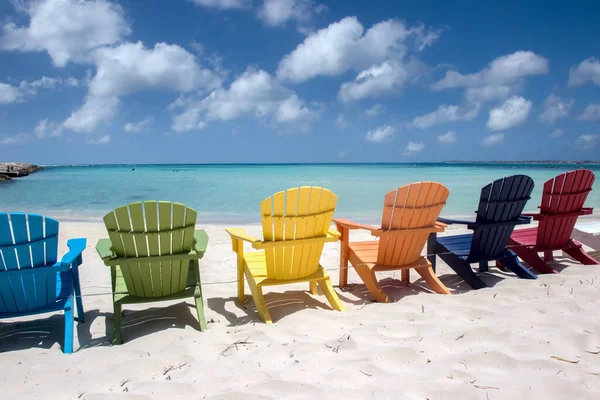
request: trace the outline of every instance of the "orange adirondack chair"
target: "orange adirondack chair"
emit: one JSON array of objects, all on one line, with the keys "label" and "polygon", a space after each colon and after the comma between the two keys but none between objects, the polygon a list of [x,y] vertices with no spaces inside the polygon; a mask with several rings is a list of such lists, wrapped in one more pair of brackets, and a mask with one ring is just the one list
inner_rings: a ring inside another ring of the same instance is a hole
[{"label": "orange adirondack chair", "polygon": [[[401,270],[402,281],[407,284],[410,282],[410,269],[415,269],[435,292],[441,294],[450,294],[449,290],[436,276],[429,261],[420,254],[431,232],[444,232],[446,225],[436,221],[449,195],[449,190],[438,182],[420,182],[406,185],[388,193],[385,198],[381,228],[355,223],[346,219],[333,219],[341,235],[339,288],[347,287],[348,262],[351,263],[377,302],[389,302],[389,298],[379,285],[374,273],[382,271]],[[373,236],[379,237],[379,241],[349,242],[349,230],[362,229],[369,230]]]}]

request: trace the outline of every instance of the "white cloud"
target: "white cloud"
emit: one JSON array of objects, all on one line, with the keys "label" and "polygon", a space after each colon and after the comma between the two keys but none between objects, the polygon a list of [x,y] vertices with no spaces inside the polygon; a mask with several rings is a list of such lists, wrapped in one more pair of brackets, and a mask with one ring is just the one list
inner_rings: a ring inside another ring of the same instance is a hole
[{"label": "white cloud", "polygon": [[264,21],[266,25],[274,27],[283,25],[290,20],[295,20],[302,23],[308,21],[311,17],[313,10],[313,4],[312,0],[263,0],[262,6],[259,8],[258,13],[259,18]]},{"label": "white cloud", "polygon": [[22,80],[18,86],[13,86],[9,84],[0,83],[0,104],[5,104],[20,101],[24,101],[28,98],[36,95],[40,89],[53,89],[64,83],[68,84],[68,80],[75,78],[68,78],[65,82],[60,78],[54,78],[43,76],[42,78],[35,80]]},{"label": "white cloud", "polygon": [[111,140],[111,135],[106,135],[93,139],[88,140],[88,143],[94,145],[101,145],[108,144]]},{"label": "white cloud", "polygon": [[358,74],[354,81],[346,82],[342,84],[337,97],[343,102],[357,101],[370,97],[380,97],[386,94],[396,93],[407,83],[409,79],[418,77],[427,68],[415,59],[406,63],[388,60],[380,64],[374,65]]},{"label": "white cloud", "polygon": [[582,120],[593,121],[600,121],[600,104],[589,104],[584,110],[583,114],[578,117],[578,119]]},{"label": "white cloud", "polygon": [[179,46],[162,43],[157,43],[152,49],[145,48],[141,42],[135,43],[125,43],[115,47],[105,47],[94,52],[93,58],[97,66],[97,70],[89,85],[89,92],[95,96],[119,96],[147,89],[165,88],[183,92],[206,88],[210,89],[218,87],[221,81],[220,76],[208,69],[201,68],[198,64],[195,56]]},{"label": "white cloud", "polygon": [[517,126],[525,122],[532,108],[532,102],[520,96],[513,96],[506,100],[500,107],[496,107],[490,110],[489,117],[487,124],[488,128],[495,131],[503,130]]},{"label": "white cloud", "polygon": [[545,58],[530,51],[519,51],[499,57],[490,62],[485,68],[478,72],[469,74],[462,74],[453,70],[447,71],[444,78],[432,85],[433,90],[439,90],[462,87],[466,88],[465,97],[472,102],[484,102],[496,99],[502,99],[520,90],[524,78],[528,76],[542,75],[548,73],[548,62]]},{"label": "white cloud", "polygon": [[594,135],[588,134],[586,135],[581,135],[577,140],[575,144],[577,148],[579,148],[583,150],[590,150],[595,149],[596,145],[600,144],[600,135]]},{"label": "white cloud", "polygon": [[217,9],[223,10],[230,9],[248,9],[251,5],[251,0],[188,0],[200,6]]},{"label": "white cloud", "polygon": [[557,138],[563,136],[564,133],[562,129],[555,129],[550,135],[551,138]]},{"label": "white cloud", "polygon": [[148,126],[152,124],[154,120],[152,117],[148,117],[138,122],[131,122],[126,124],[123,128],[125,132],[130,133],[140,133],[145,131],[148,127]]},{"label": "white cloud", "polygon": [[566,100],[561,99],[560,97],[552,94],[546,98],[544,105],[544,110],[539,117],[540,121],[542,121],[550,123],[554,123],[557,119],[564,118],[568,116],[574,103],[574,99]]},{"label": "white cloud", "polygon": [[572,67],[570,71],[568,83],[569,86],[575,86],[582,85],[590,81],[600,86],[600,60],[592,57],[583,61],[577,66]]},{"label": "white cloud", "polygon": [[48,121],[48,119],[44,119],[39,121],[37,125],[35,126],[34,131],[34,136],[39,139],[42,139],[48,137],[53,137],[60,136],[62,132],[62,127],[52,122]]},{"label": "white cloud", "polygon": [[217,88],[221,82],[221,76],[217,73],[208,69],[201,68],[194,55],[177,45],[171,45],[164,43],[158,43],[152,48],[145,48],[141,42],[135,43],[126,43],[113,47],[107,47],[96,50],[91,57],[95,62],[98,69],[89,83],[89,93],[83,106],[72,114],[63,124],[66,128],[79,132],[92,132],[100,122],[108,121],[116,116],[119,97],[125,95],[144,90],[161,89],[167,89],[183,92]]},{"label": "white cloud", "polygon": [[64,127],[73,131],[80,132],[92,132],[98,124],[111,120],[116,114],[119,103],[119,99],[114,97],[100,97],[88,95],[82,107],[72,112],[71,116],[63,123]]},{"label": "white cloud", "polygon": [[386,142],[392,140],[395,134],[395,129],[391,126],[385,125],[368,131],[365,137],[367,141],[377,143],[381,143]]},{"label": "white cloud", "polygon": [[225,121],[233,120],[241,117],[252,116],[263,119],[281,125],[294,125],[304,131],[312,121],[318,117],[318,111],[311,109],[293,92],[282,85],[265,71],[249,68],[234,81],[230,85],[229,89],[221,88],[214,90],[204,98],[181,98],[172,104],[172,108],[183,108],[183,112],[175,116],[172,129],[179,132],[203,128],[207,122],[216,120]]},{"label": "white cloud", "polygon": [[363,112],[369,117],[374,118],[380,115],[384,112],[385,112],[385,106],[381,104],[376,104]]},{"label": "white cloud", "polygon": [[503,99],[507,97],[511,94],[518,91],[520,89],[520,85],[514,84],[516,85],[488,85],[477,87],[468,87],[465,93],[466,99],[471,102],[485,102],[497,99]]},{"label": "white cloud", "polygon": [[425,145],[421,142],[409,142],[406,147],[403,153],[403,155],[408,156],[415,154],[421,151],[425,148]]},{"label": "white cloud", "polygon": [[21,145],[27,142],[30,138],[28,134],[22,133],[20,133],[15,135],[11,136],[0,137],[0,145]]},{"label": "white cloud", "polygon": [[278,78],[298,82],[302,82],[318,76],[335,76],[350,70],[364,70],[392,58],[399,60],[406,54],[406,46],[403,42],[410,36],[424,35],[422,27],[410,29],[402,22],[395,20],[382,21],[374,25],[366,31],[356,17],[347,17],[310,35],[293,51],[282,59],[278,67],[277,74]]},{"label": "white cloud", "polygon": [[338,158],[343,159],[344,159],[351,153],[347,150],[343,150],[338,152]]},{"label": "white cloud", "polygon": [[78,87],[80,83],[79,80],[73,77],[69,77],[66,81],[66,84],[71,87]]},{"label": "white cloud", "polygon": [[492,146],[501,143],[504,139],[504,134],[500,133],[496,133],[488,136],[482,141],[482,145],[485,146]]},{"label": "white cloud", "polygon": [[19,94],[19,90],[11,85],[0,82],[0,104],[9,104],[17,101]]},{"label": "white cloud", "polygon": [[466,121],[471,121],[478,116],[480,108],[480,104],[473,104],[468,106],[444,105],[439,106],[435,111],[424,115],[415,117],[412,123],[413,126],[421,129],[425,129],[437,125],[444,124],[449,122]]},{"label": "white cloud", "polygon": [[19,51],[47,51],[56,67],[64,67],[69,61],[84,58],[90,51],[99,47],[116,43],[131,32],[129,26],[125,19],[122,7],[114,2],[106,0],[90,0],[86,1],[72,0],[40,0],[23,3],[20,9],[30,17],[29,26],[18,26],[13,22],[6,23],[0,30],[0,49]]},{"label": "white cloud", "polygon": [[348,124],[348,123],[342,114],[339,114],[336,119],[336,127],[343,130],[343,129],[347,128]]},{"label": "white cloud", "polygon": [[514,83],[521,78],[528,76],[546,74],[548,71],[548,62],[545,58],[530,51],[517,51],[517,52],[496,58],[485,68],[479,72],[465,75],[453,70],[447,72],[444,78],[433,85],[433,90],[439,90],[460,87],[479,87],[491,85],[504,85]]},{"label": "white cloud", "polygon": [[453,144],[457,142],[457,136],[455,132],[453,131],[449,131],[445,134],[439,135],[437,138],[438,142],[444,144]]}]

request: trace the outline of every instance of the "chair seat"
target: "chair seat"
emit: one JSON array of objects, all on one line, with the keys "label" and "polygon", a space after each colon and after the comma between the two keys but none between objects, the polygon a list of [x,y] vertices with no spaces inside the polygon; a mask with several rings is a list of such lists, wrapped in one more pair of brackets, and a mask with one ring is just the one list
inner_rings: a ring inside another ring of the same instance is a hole
[{"label": "chair seat", "polygon": [[193,296],[197,283],[193,263],[190,262],[189,267],[186,288],[184,291],[161,297],[138,297],[129,295],[124,277],[120,266],[116,266],[116,273],[115,292],[119,293],[114,296],[114,301],[120,303],[138,303],[160,301],[164,300],[184,298]]},{"label": "chair seat", "polygon": [[375,271],[397,270],[405,267],[408,268],[414,268],[425,267],[429,265],[429,263],[425,257],[421,257],[415,262],[408,265],[398,266],[388,266],[377,264],[377,261],[379,249],[379,241],[360,241],[358,242],[351,242],[348,244],[349,250],[356,258],[360,260],[362,264],[366,264],[371,269]]},{"label": "chair seat", "polygon": [[244,254],[244,259],[248,270],[258,286],[266,286],[288,284],[300,282],[315,281],[329,279],[329,276],[325,270],[319,265],[317,272],[311,275],[297,279],[283,280],[269,279],[267,275],[267,267],[265,253],[264,251],[256,251],[254,252],[248,252]]},{"label": "chair seat", "polygon": [[452,253],[458,257],[465,259],[469,258],[473,235],[469,233],[470,234],[465,234],[449,236],[441,236],[437,238],[437,242],[441,245],[447,249],[447,251]]},{"label": "chair seat", "polygon": [[538,227],[532,227],[534,228],[529,228],[516,230],[512,233],[510,238],[514,241],[520,244],[527,245],[535,245],[537,240],[538,231]]}]

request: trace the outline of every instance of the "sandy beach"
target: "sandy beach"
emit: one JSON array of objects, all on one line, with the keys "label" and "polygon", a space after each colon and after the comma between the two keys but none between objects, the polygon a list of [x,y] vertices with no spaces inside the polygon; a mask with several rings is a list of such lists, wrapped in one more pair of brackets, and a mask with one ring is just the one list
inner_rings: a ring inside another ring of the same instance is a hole
[{"label": "sandy beach", "polygon": [[[200,226],[210,234],[209,249],[200,264],[209,330],[200,333],[192,302],[126,307],[123,323],[123,346],[111,346],[112,310],[109,272],[95,252],[96,240],[105,236],[103,224],[70,222],[61,224],[61,254],[69,237],[88,237],[88,243],[81,272],[86,322],[76,325],[73,355],[62,354],[63,317],[59,313],[0,322],[1,360],[5,367],[0,380],[4,398],[99,399],[113,397],[136,399],[155,398],[217,398],[222,399],[279,398],[285,389],[288,398],[469,399],[565,398],[592,399],[600,398],[600,268],[580,265],[556,252],[559,275],[545,275],[534,281],[522,280],[494,269],[483,277],[491,288],[470,291],[438,258],[438,275],[454,294],[447,296],[432,294],[414,272],[408,287],[398,281],[399,272],[382,275],[384,287],[394,302],[390,304],[375,304],[355,273],[350,270],[350,289],[338,292],[347,309],[344,313],[331,310],[323,295],[311,296],[304,285],[281,286],[265,292],[274,325],[261,324],[250,297],[242,309],[236,302],[235,257],[223,225]],[[321,261],[338,284],[339,244],[327,245]],[[251,234],[261,235],[258,224],[245,226]],[[368,239],[368,233],[353,233],[353,239]],[[446,233],[459,233],[453,227]]]}]

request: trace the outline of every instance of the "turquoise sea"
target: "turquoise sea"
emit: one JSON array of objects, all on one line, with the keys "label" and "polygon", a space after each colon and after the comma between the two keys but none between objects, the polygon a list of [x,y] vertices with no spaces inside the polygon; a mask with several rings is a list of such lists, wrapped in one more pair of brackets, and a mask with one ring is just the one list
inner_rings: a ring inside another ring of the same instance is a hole
[{"label": "turquoise sea", "polygon": [[[78,166],[50,166],[27,177],[0,185],[0,210],[34,212],[69,220],[89,220],[96,221],[112,209],[132,202],[150,199],[180,202],[195,208],[199,213],[200,221],[207,223],[242,223],[259,222],[258,203],[275,192],[296,186],[312,185],[328,188],[340,197],[336,215],[367,222],[377,222],[381,214],[384,194],[400,186],[415,181],[438,181],[447,186],[452,193],[442,215],[463,216],[471,215],[475,210],[481,188],[492,181],[504,176],[523,174],[531,176],[536,183],[533,197],[526,207],[527,211],[535,211],[540,199],[542,185],[548,179],[560,173],[584,166],[536,164],[504,165],[490,164],[457,164],[426,163],[422,164],[310,164],[270,165],[104,165]],[[587,204],[600,212],[600,188],[590,193]],[[600,175],[600,165],[587,165],[596,175]]]}]

